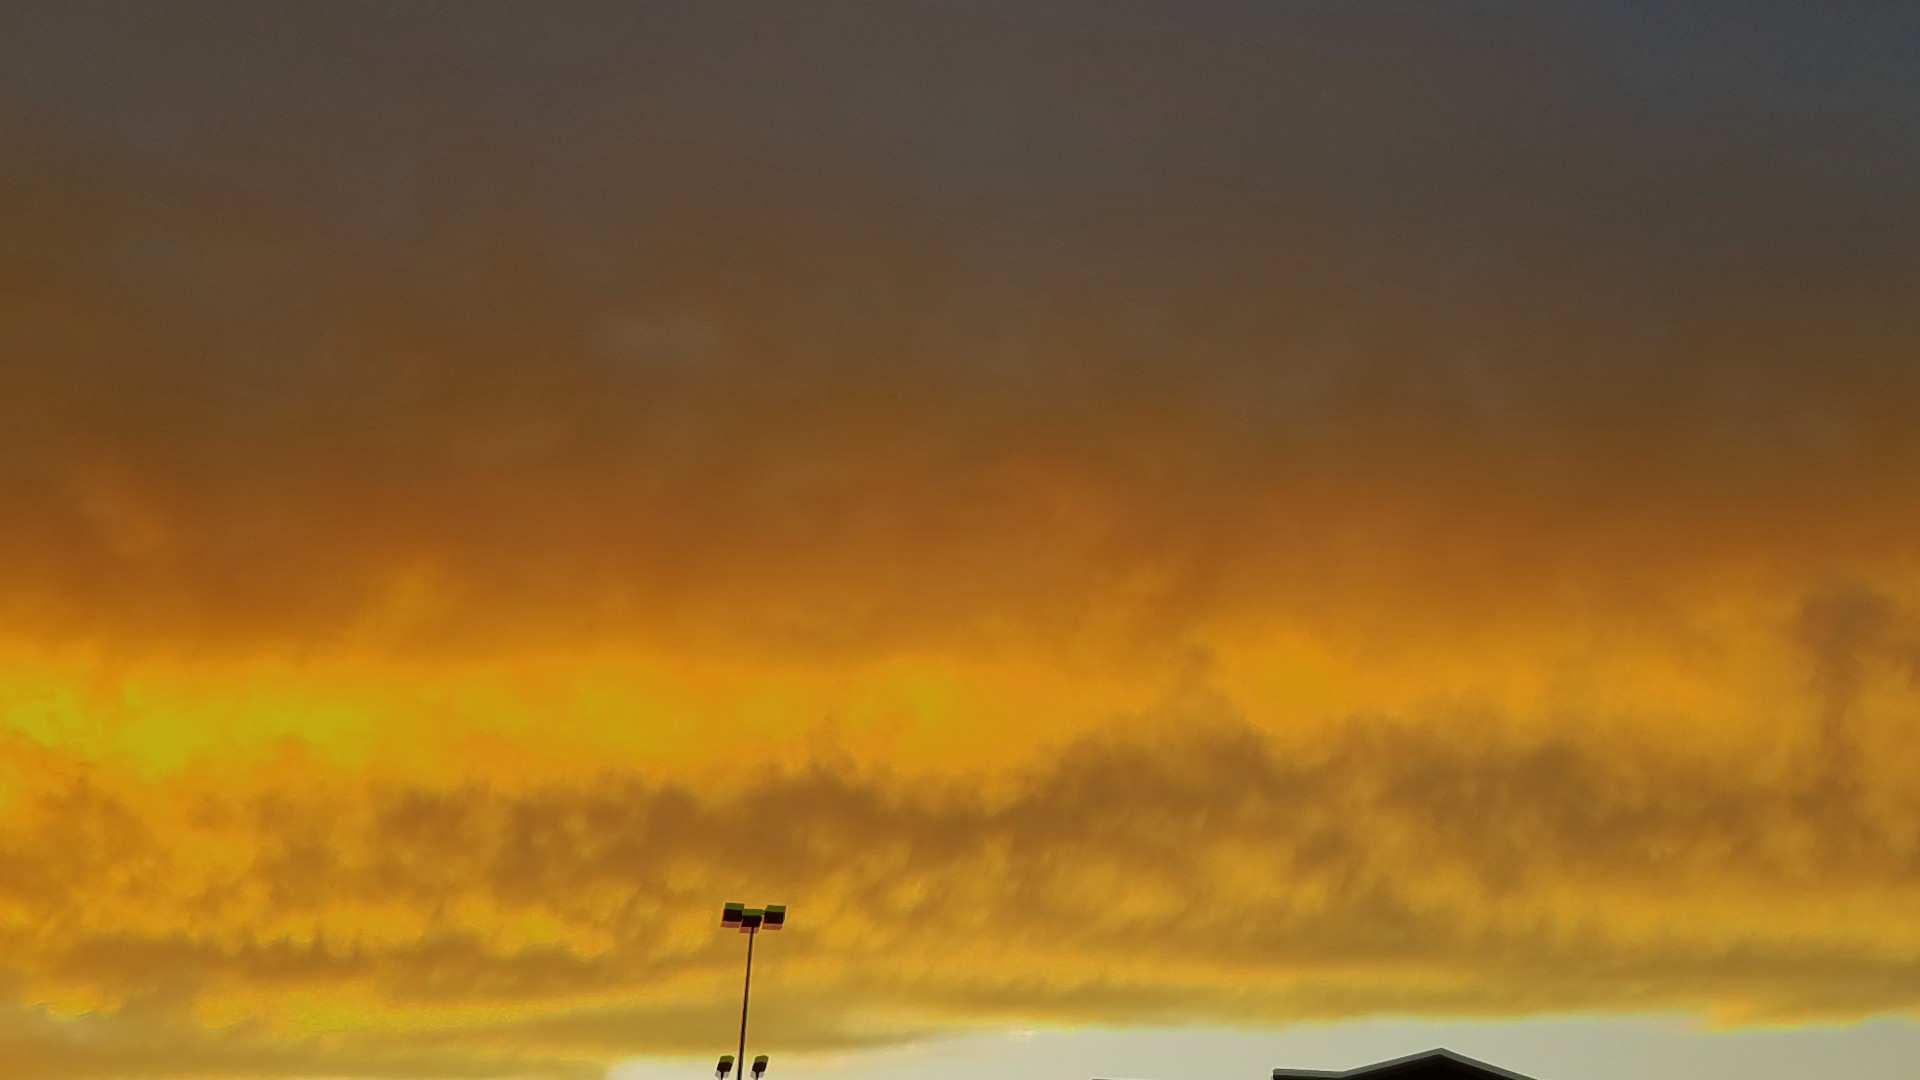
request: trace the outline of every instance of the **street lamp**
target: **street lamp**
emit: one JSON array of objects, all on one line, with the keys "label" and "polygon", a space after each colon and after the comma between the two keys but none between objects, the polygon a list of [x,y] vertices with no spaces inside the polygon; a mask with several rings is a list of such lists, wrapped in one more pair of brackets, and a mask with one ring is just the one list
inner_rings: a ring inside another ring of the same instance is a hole
[{"label": "street lamp", "polygon": [[[736,1059],[734,1055],[722,1055],[719,1060],[716,1069],[716,1077],[725,1080],[731,1070]],[[751,1076],[756,1080],[760,1080],[766,1070],[768,1062],[768,1055],[759,1055],[752,1061]]]},{"label": "street lamp", "polygon": [[[737,1057],[729,1055],[720,1058],[716,1070],[716,1077],[725,1080],[736,1061],[744,1062],[754,940],[760,930],[778,930],[784,925],[786,913],[785,905],[770,905],[762,909],[749,909],[739,903],[726,903],[723,909],[722,926],[738,929],[749,936]],[[760,1055],[752,1060],[751,1073],[753,1080],[759,1080],[767,1069],[768,1059],[766,1055]],[[743,1065],[742,1074],[747,1071]]]}]

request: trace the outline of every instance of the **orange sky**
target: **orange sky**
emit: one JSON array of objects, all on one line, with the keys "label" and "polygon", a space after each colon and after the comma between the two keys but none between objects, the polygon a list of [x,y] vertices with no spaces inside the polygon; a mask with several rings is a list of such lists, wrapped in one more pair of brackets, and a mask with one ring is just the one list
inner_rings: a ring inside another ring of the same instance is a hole
[{"label": "orange sky", "polygon": [[[1189,25],[926,9],[862,21],[586,14],[535,30],[492,8],[464,23],[305,14],[281,24],[27,17],[13,40],[103,65],[90,76],[23,59],[0,84],[0,132],[19,152],[0,197],[0,1061],[30,1080],[148,1076],[593,1077],[621,1058],[727,1049],[739,943],[712,925],[722,900],[791,904],[755,1029],[787,1051],[877,1047],[980,1024],[1278,1023],[1364,1016],[1686,1012],[1733,1024],[1848,1019],[1920,1009],[1920,526],[1915,219],[1889,179],[1920,173],[1884,103],[1914,100],[1911,58],[1848,69],[1874,27],[1838,18],[1795,70],[1778,69],[1791,18],[1740,48],[1631,18],[1447,19],[1392,31],[1345,17],[1211,12]],[[1845,147],[1772,158],[1800,108],[1856,124]],[[1661,81],[1672,63],[1724,82]]]}]

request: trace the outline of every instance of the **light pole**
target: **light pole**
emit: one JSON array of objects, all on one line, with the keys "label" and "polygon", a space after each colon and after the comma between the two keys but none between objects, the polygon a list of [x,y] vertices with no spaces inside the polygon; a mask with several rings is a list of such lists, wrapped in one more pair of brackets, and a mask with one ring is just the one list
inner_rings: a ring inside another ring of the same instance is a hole
[{"label": "light pole", "polygon": [[[749,909],[739,903],[726,903],[723,909],[722,926],[738,929],[749,936],[737,1056],[725,1055],[720,1058],[716,1068],[716,1077],[725,1080],[737,1060],[742,1063],[742,1072],[746,1073],[745,1048],[754,940],[760,930],[778,930],[784,925],[786,912],[785,905],[770,905],[762,909]],[[767,1069],[768,1060],[767,1055],[758,1055],[751,1063],[752,1080],[759,1080]]]}]

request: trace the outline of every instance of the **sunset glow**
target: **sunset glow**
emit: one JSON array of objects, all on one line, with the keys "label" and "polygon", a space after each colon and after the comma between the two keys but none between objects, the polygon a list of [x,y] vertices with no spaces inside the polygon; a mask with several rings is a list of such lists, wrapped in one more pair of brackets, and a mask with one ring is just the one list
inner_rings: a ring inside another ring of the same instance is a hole
[{"label": "sunset glow", "polygon": [[1687,1016],[1722,1030],[1912,1019],[1920,1008],[1920,247],[1917,20],[1905,15],[1655,15],[1653,5],[1510,5],[1443,16],[1427,5],[1052,5],[904,3],[746,11],[586,5],[550,22],[506,5],[163,15],[132,5],[0,16],[0,436],[0,1074],[32,1080],[139,1077],[573,1078],[732,1051],[741,956],[715,919],[722,900],[785,901],[795,915],[755,974],[755,1041],[799,1065],[998,1030],[1318,1025],[1384,1016],[1499,1024],[1562,1016]]}]

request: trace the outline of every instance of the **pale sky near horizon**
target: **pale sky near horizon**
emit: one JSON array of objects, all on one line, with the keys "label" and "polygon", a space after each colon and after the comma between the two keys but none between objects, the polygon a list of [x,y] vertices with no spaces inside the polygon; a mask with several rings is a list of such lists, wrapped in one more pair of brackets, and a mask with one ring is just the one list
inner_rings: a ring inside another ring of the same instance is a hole
[{"label": "pale sky near horizon", "polygon": [[[1628,1017],[1577,1016],[1498,1021],[1376,1019],[1250,1031],[1236,1028],[1021,1029],[948,1037],[924,1044],[845,1055],[771,1058],[768,1076],[846,1080],[971,1080],[983,1076],[1013,1080],[1268,1080],[1274,1068],[1345,1070],[1441,1047],[1541,1080],[1749,1080],[1756,1077],[1785,1080],[1909,1080],[1920,1054],[1920,1024],[1887,1018],[1858,1024],[1712,1030],[1683,1015]],[[639,1061],[614,1067],[609,1080],[669,1080],[706,1075],[712,1068],[704,1059],[685,1058],[661,1062]]]},{"label": "pale sky near horizon", "polygon": [[754,1045],[789,1075],[1258,1077],[1277,1065],[1354,1066],[1438,1043],[1547,1080],[1888,1080],[1914,1060],[1920,989],[1920,28],[1915,4],[1506,0],[854,0],[817,4],[0,1],[0,1058],[16,1080],[589,1080],[678,1076],[732,1047],[741,942],[715,925],[723,901],[792,905],[755,974]]}]

